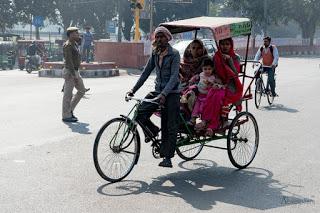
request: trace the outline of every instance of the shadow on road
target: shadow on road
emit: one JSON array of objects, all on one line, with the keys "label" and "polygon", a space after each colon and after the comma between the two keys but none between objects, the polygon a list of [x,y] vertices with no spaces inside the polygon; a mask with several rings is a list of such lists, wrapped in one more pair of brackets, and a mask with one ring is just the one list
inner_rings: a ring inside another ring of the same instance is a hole
[{"label": "shadow on road", "polygon": [[208,160],[195,160],[187,162],[180,162],[179,167],[187,171],[180,171],[161,176],[155,179],[149,184],[145,182],[141,181],[130,180],[112,184],[106,184],[99,187],[97,191],[102,195],[113,196],[126,196],[134,194],[149,193],[154,195],[178,198],[182,199],[189,204],[195,209],[200,210],[210,210],[219,202],[255,209],[264,210],[281,207],[289,205],[309,203],[314,203],[314,200],[289,192],[286,188],[291,187],[303,187],[280,183],[278,180],[273,179],[273,173],[267,170],[259,168],[250,168],[243,170],[238,170],[231,168],[217,166],[216,163]]},{"label": "shadow on road", "polygon": [[263,109],[269,111],[281,111],[291,113],[295,113],[299,112],[299,110],[287,107],[281,104],[274,104],[270,106],[266,106],[261,109]]},{"label": "shadow on road", "polygon": [[87,123],[77,122],[75,123],[65,123],[72,131],[73,132],[79,133],[82,134],[92,134],[92,131],[91,133],[89,127],[88,129],[89,124]]}]

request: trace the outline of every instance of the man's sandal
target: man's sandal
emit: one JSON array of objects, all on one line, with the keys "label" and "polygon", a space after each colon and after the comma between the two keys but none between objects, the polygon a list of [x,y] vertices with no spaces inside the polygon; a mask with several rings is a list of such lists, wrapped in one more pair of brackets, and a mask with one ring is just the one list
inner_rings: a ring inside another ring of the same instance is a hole
[{"label": "man's sandal", "polygon": [[207,128],[205,134],[205,136],[210,137],[214,136],[214,132],[211,128]]},{"label": "man's sandal", "polygon": [[195,125],[195,130],[197,131],[201,131],[206,129],[207,127],[207,122],[205,121],[201,121],[201,122]]}]

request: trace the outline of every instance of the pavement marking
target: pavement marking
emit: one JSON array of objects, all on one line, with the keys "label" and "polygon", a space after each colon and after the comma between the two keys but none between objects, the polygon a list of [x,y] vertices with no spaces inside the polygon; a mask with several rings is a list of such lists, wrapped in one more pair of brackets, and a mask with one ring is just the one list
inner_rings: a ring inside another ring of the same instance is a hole
[{"label": "pavement marking", "polygon": [[25,160],[14,160],[15,163],[25,163]]}]

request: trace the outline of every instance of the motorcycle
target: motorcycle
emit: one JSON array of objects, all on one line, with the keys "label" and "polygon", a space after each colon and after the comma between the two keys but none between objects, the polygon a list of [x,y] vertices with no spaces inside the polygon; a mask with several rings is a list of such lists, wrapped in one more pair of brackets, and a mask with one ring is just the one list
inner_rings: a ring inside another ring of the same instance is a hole
[{"label": "motorcycle", "polygon": [[40,65],[39,60],[40,56],[37,55],[33,56],[27,55],[25,62],[26,71],[29,73],[32,73],[30,72],[40,70]]}]

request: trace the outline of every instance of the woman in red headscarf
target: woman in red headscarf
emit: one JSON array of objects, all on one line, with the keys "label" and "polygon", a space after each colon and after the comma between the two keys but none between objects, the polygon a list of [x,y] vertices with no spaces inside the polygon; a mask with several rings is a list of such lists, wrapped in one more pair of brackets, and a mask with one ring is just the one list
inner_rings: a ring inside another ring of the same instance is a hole
[{"label": "woman in red headscarf", "polygon": [[[222,90],[213,89],[209,90],[204,106],[202,116],[202,122],[195,127],[198,129],[202,129],[207,128],[206,130],[208,135],[212,135],[213,131],[212,130],[218,129],[221,125],[221,117],[223,118],[222,120],[227,120],[228,115],[229,111],[229,105],[238,102],[242,97],[243,87],[238,77],[238,73],[240,72],[240,57],[234,52],[233,41],[230,37],[229,39],[219,40],[219,46],[218,51],[213,58],[215,66],[215,70],[216,74],[222,81],[225,86],[222,93]],[[239,106],[238,110],[241,110],[241,106]]]}]

